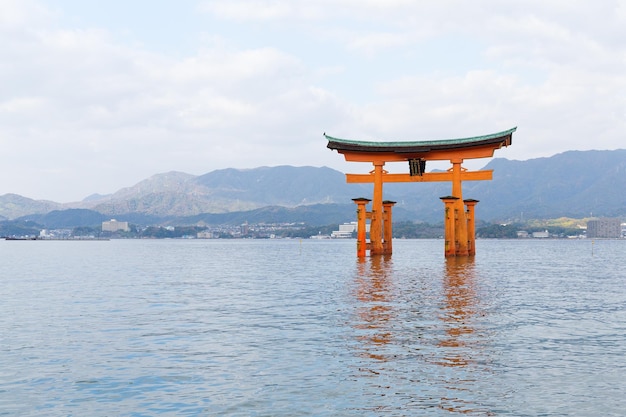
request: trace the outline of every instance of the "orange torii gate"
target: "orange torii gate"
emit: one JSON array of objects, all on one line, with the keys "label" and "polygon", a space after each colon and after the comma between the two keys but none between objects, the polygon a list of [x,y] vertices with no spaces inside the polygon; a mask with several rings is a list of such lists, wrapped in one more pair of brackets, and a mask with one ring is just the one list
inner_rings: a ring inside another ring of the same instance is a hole
[{"label": "orange torii gate", "polygon": [[[374,183],[373,199],[362,198],[352,199],[357,205],[357,256],[364,257],[368,249],[371,255],[392,253],[392,208],[395,202],[391,201],[383,201],[383,182],[425,182],[448,181],[452,183],[451,195],[440,198],[444,204],[445,257],[475,255],[474,210],[477,200],[463,200],[462,191],[462,181],[491,180],[493,170],[468,171],[462,167],[463,160],[470,159],[492,157],[496,149],[511,145],[514,128],[502,132],[481,136],[455,139],[406,142],[368,142],[335,138],[324,134],[328,142],[327,147],[344,155],[346,161],[373,163],[374,170],[367,174],[346,174],[347,183]],[[445,172],[425,172],[425,162],[435,160],[449,160],[453,166]],[[409,173],[389,173],[382,169],[386,162],[402,162],[409,161]],[[366,219],[370,219],[370,242],[366,240]],[[373,202],[371,211],[367,211],[366,206],[369,202]]]}]

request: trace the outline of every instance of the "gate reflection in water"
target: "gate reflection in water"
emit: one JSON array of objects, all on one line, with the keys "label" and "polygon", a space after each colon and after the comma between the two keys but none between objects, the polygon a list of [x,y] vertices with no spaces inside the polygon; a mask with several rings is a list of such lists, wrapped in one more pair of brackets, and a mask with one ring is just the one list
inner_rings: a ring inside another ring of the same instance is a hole
[{"label": "gate reflection in water", "polygon": [[[470,257],[451,257],[438,263],[441,270],[426,267],[424,271],[414,270],[415,276],[408,276],[394,269],[394,260],[386,254],[357,260],[354,295],[358,301],[352,323],[355,333],[354,355],[358,358],[355,375],[363,381],[365,392],[371,397],[377,397],[378,401],[370,401],[364,411],[388,412],[413,410],[430,411],[435,415],[454,413],[469,415],[495,415],[495,407],[484,389],[493,379],[489,349],[489,332],[481,327],[485,313],[477,291],[474,259]],[[411,285],[406,280],[413,280]]]},{"label": "gate reflection in water", "polygon": [[466,366],[471,359],[463,355],[463,348],[468,347],[479,348],[479,344],[470,338],[475,331],[472,325],[472,320],[477,313],[477,303],[474,285],[474,259],[466,257],[457,257],[453,258],[446,258],[446,272],[444,282],[445,303],[441,318],[445,327],[446,338],[440,341],[438,346],[444,348],[451,348],[440,363],[444,366]]},{"label": "gate reflection in water", "polygon": [[355,327],[363,332],[358,338],[362,343],[364,356],[385,362],[385,356],[381,353],[381,347],[392,342],[392,328],[394,319],[392,286],[391,273],[391,260],[390,255],[380,255],[369,258],[369,262],[364,258],[358,258],[357,291],[356,297],[362,304],[357,308],[357,312],[359,320]]}]

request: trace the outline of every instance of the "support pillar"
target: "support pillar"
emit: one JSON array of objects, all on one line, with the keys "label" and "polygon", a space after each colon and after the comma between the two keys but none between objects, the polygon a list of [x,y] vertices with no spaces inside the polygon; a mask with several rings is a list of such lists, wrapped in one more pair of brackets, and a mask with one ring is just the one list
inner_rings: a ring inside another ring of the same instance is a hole
[{"label": "support pillar", "polygon": [[374,161],[374,188],[371,213],[370,232],[370,255],[380,254],[384,253],[383,236],[383,202],[382,198],[383,194],[383,167],[385,163],[381,161]]},{"label": "support pillar", "polygon": [[382,202],[383,206],[383,210],[384,226],[383,230],[384,240],[384,254],[392,254],[392,239],[393,235],[392,224],[392,208],[397,202],[386,200]]},{"label": "support pillar", "polygon": [[467,224],[468,246],[468,255],[474,256],[476,252],[475,243],[475,205],[480,201],[472,199],[465,199],[464,202],[467,208]]},{"label": "support pillar", "polygon": [[357,256],[361,258],[366,256],[367,245],[366,234],[366,224],[367,214],[366,205],[372,200],[365,198],[356,198],[352,200],[357,204]]},{"label": "support pillar", "polygon": [[458,220],[455,225],[455,235],[457,243],[456,250],[456,256],[468,256],[468,243],[467,224],[462,194],[462,188],[461,181],[463,169],[461,165],[463,161],[462,159],[453,159],[449,162],[453,163],[452,172],[453,177],[452,182],[452,196],[457,198],[454,203],[454,207],[458,217]]},{"label": "support pillar", "polygon": [[456,227],[455,223],[459,223],[456,220],[458,212],[457,213],[456,206],[458,197],[452,196],[439,197],[444,203],[444,234],[445,244],[444,253],[445,257],[450,257],[457,256],[457,244]]}]

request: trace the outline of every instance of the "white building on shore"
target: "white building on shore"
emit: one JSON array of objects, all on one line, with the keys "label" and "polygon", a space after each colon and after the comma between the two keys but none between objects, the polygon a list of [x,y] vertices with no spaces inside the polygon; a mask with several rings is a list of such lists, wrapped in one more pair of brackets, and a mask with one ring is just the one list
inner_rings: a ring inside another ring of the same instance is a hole
[{"label": "white building on shore", "polygon": [[114,232],[118,231],[122,231],[126,232],[130,231],[130,228],[128,222],[120,222],[114,219],[109,220],[111,221],[106,221],[102,222],[102,231]]},{"label": "white building on shore", "polygon": [[[353,233],[357,231],[357,222],[352,222],[350,223],[346,223],[339,225],[339,230],[331,232],[331,238],[353,238]],[[369,224],[366,224],[366,232],[369,232]]]}]

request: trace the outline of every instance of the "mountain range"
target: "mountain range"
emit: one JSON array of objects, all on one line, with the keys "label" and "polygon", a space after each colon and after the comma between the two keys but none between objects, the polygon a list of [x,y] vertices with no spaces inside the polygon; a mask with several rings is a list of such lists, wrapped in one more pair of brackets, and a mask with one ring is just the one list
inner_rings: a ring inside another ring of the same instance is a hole
[{"label": "mountain range", "polygon": [[[249,169],[221,169],[198,176],[180,172],[169,172],[156,175],[109,195],[92,195],[79,202],[63,203],[30,199],[13,193],[0,196],[0,220],[31,220],[50,227],[67,227],[96,224],[110,217],[142,224],[219,224],[248,222],[304,222],[312,224],[340,223],[354,220],[354,205],[350,199],[357,197],[372,197],[372,184],[347,184],[343,173],[330,168],[278,166]],[[483,169],[494,169],[492,181],[463,182],[463,197],[480,200],[476,210],[477,220],[500,222],[539,218],[606,216],[611,217],[626,217],[626,150],[606,151],[569,151],[550,157],[519,161],[498,158],[492,159]],[[384,198],[397,201],[394,211],[394,220],[441,222],[442,204],[438,197],[450,194],[450,183],[386,183],[384,187]]]}]

